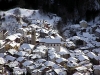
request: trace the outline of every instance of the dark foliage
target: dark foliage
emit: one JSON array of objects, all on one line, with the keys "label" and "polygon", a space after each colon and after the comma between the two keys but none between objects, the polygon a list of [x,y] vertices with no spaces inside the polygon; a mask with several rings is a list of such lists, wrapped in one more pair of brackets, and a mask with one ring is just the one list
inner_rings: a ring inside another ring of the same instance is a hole
[{"label": "dark foliage", "polygon": [[0,9],[3,10],[7,10],[9,9],[17,6],[18,7],[26,8],[31,9],[29,8],[34,9],[39,9],[45,13],[52,12],[50,13],[54,13],[61,17],[62,17],[64,23],[66,23],[70,21],[70,22],[77,23],[81,20],[84,19],[88,21],[91,20],[95,21],[95,16],[97,16],[100,11],[99,12],[100,6],[100,0],[0,0]]}]

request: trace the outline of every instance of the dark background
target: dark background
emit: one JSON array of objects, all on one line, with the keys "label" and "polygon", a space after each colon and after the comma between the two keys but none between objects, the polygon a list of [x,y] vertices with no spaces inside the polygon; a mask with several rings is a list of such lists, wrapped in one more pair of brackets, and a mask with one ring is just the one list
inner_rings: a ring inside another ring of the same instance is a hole
[{"label": "dark background", "polygon": [[18,7],[30,9],[38,9],[42,12],[46,14],[49,12],[56,14],[61,17],[62,17],[62,21],[65,23],[69,22],[70,21],[74,23],[79,23],[80,20],[85,19],[87,21],[93,20],[94,23],[95,21],[95,17],[99,15],[100,11],[100,0],[0,0],[0,10],[5,10],[5,11],[10,9],[13,8]]}]

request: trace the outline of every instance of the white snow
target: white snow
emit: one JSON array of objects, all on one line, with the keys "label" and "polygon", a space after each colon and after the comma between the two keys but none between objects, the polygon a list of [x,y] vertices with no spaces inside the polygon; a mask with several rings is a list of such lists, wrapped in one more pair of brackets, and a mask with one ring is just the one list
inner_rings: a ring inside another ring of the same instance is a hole
[{"label": "white snow", "polygon": [[81,67],[74,68],[79,71],[83,70],[87,70],[88,69],[84,66],[79,66]]},{"label": "white snow", "polygon": [[86,37],[90,37],[90,35],[87,31],[86,34],[84,31],[83,36]]},{"label": "white snow", "polygon": [[33,61],[27,60],[23,63],[22,62],[23,67],[24,65],[25,67],[30,65],[33,64]]},{"label": "white snow", "polygon": [[44,64],[47,66],[51,66],[55,65],[55,63],[51,61],[46,61]]},{"label": "white snow", "polygon": [[14,62],[10,62],[9,65],[9,67],[14,67],[18,66],[19,62],[15,61]]},{"label": "white snow", "polygon": [[5,64],[6,62],[4,58],[2,57],[0,57],[0,64]]},{"label": "white snow", "polygon": [[83,75],[83,74],[79,72],[76,72],[72,75]]},{"label": "white snow", "polygon": [[93,59],[93,58],[97,57],[95,56],[97,55],[92,52],[90,52],[86,54],[88,55],[87,56]]},{"label": "white snow", "polygon": [[[11,14],[15,11],[13,10],[18,9],[22,12],[21,13],[22,18],[23,16],[30,17],[30,19],[34,19],[38,20],[39,23],[39,20],[45,20],[52,25],[53,25],[54,20],[57,21],[61,18],[59,17],[54,18],[53,16],[53,19],[51,19],[47,16],[46,15],[42,16],[39,12],[39,10],[31,10],[19,8],[15,8],[15,9],[12,9],[5,12],[5,14],[8,13],[6,14]],[[35,15],[31,15],[33,14],[34,11],[35,13]]]},{"label": "white snow", "polygon": [[7,51],[13,55],[17,53],[18,51],[14,49],[10,49]]},{"label": "white snow", "polygon": [[68,60],[64,58],[58,58],[56,61],[57,63],[66,62]]},{"label": "white snow", "polygon": [[61,58],[59,57],[61,56],[56,53],[52,53],[54,54],[49,54],[50,59]]},{"label": "white snow", "polygon": [[31,57],[31,59],[41,58],[41,55],[37,54],[32,54]]},{"label": "white snow", "polygon": [[26,58],[24,57],[18,57],[16,60],[20,62],[24,60]]},{"label": "white snow", "polygon": [[[50,25],[51,26],[52,26],[56,23],[54,22],[58,22],[61,18],[57,16],[55,17],[54,15],[52,19],[49,18],[48,15],[44,15],[40,13],[39,14],[39,10],[33,10],[21,8],[17,7],[17,8],[11,9],[7,11],[3,12],[4,14],[5,12],[6,17],[5,15],[5,19],[6,21],[2,23],[1,27],[6,28],[8,31],[10,36],[10,34],[13,34],[17,32],[15,31],[23,26],[25,26],[29,25],[24,22],[23,21],[21,18],[20,23],[16,21],[16,16],[15,18],[16,14],[13,12],[17,9],[21,12],[21,14],[17,16],[21,16],[22,19],[24,17],[31,22],[33,24],[37,24],[37,25],[45,23]],[[52,13],[51,15],[53,15]]]},{"label": "white snow", "polygon": [[6,38],[7,39],[8,39],[12,41],[16,39],[18,37],[11,35]]},{"label": "white snow", "polygon": [[75,67],[79,66],[79,64],[72,60],[73,61],[70,60],[67,62],[67,66],[70,67]]},{"label": "white snow", "polygon": [[28,53],[24,51],[20,51],[16,53],[18,54],[16,55],[23,56],[24,56]]},{"label": "white snow", "polygon": [[79,55],[78,59],[81,61],[88,60],[90,59],[86,56],[84,55]]},{"label": "white snow", "polygon": [[0,53],[0,57],[4,58],[3,57],[7,54],[5,53]]},{"label": "white snow", "polygon": [[68,49],[61,46],[60,49],[59,55],[60,53],[60,55],[69,54],[69,51],[67,50]]},{"label": "white snow", "polygon": [[70,38],[73,40],[78,40],[82,38],[78,36],[74,36]]},{"label": "white snow", "polygon": [[16,58],[12,56],[8,55],[4,58],[7,60],[14,61]]},{"label": "white snow", "polygon": [[25,49],[23,50],[27,49],[31,49],[31,51],[34,47],[34,45],[25,43],[24,43],[20,46],[20,50],[21,50]]},{"label": "white snow", "polygon": [[99,33],[100,33],[100,29],[98,27],[95,31]]},{"label": "white snow", "polygon": [[73,61],[77,62],[79,60],[74,57],[70,57],[69,56],[68,61]]},{"label": "white snow", "polygon": [[40,63],[47,61],[44,59],[39,59],[35,62]]},{"label": "white snow", "polygon": [[96,69],[100,70],[100,65],[94,65],[93,67],[94,71]]},{"label": "white snow", "polygon": [[42,38],[44,39],[39,39],[38,38],[39,42],[50,43],[59,43],[57,44],[61,43],[61,40],[59,39],[51,39],[47,38],[49,39]]},{"label": "white snow", "polygon": [[35,69],[35,65],[30,65],[32,66],[26,66],[31,70]]},{"label": "white snow", "polygon": [[1,46],[6,42],[4,40],[0,40],[0,44]]},{"label": "white snow", "polygon": [[55,72],[59,75],[67,75],[66,71],[65,71],[61,69],[54,69]]},{"label": "white snow", "polygon": [[20,46],[20,43],[16,43],[15,41],[11,42],[8,44],[13,47],[18,46],[16,47]]},{"label": "white snow", "polygon": [[[3,22],[1,26],[2,28],[6,28],[8,31],[8,35],[10,35],[5,38],[8,39],[12,42],[7,42],[7,43],[3,40],[0,40],[0,44],[1,46],[5,44],[5,43],[10,45],[13,47],[15,46],[19,46],[20,44],[13,41],[17,38],[19,38],[19,39],[23,37],[27,40],[27,38],[29,42],[31,39],[31,29],[36,29],[36,35],[37,41],[39,41],[41,43],[54,44],[58,44],[63,45],[64,43],[68,46],[64,47],[60,46],[60,52],[56,52],[56,49],[52,47],[47,47],[39,44],[39,47],[38,45],[34,46],[35,45],[24,43],[20,45],[22,46],[18,49],[22,51],[17,51],[13,49],[9,49],[8,52],[9,52],[13,55],[16,54],[20,56],[20,57],[17,58],[13,56],[0,53],[0,63],[3,64],[5,63],[1,60],[2,56],[5,60],[9,61],[8,60],[12,61],[9,66],[14,67],[18,66],[18,64],[22,63],[23,66],[28,68],[34,72],[34,73],[41,72],[41,70],[44,70],[50,66],[53,68],[51,70],[50,67],[48,71],[45,72],[50,72],[50,74],[53,74],[49,71],[53,70],[59,75],[67,75],[64,68],[60,64],[61,62],[65,62],[67,66],[71,68],[76,67],[78,68],[76,68],[78,71],[85,70],[89,67],[88,71],[89,70],[93,64],[92,65],[89,58],[94,58],[98,60],[100,60],[100,54],[99,56],[100,50],[100,42],[97,42],[96,40],[97,36],[94,34],[92,34],[92,28],[90,33],[89,31],[90,27],[89,28],[89,24],[86,29],[86,32],[82,31],[84,29],[78,24],[72,25],[68,25],[68,28],[64,27],[63,29],[67,29],[65,30],[67,31],[63,32],[67,34],[64,36],[69,36],[64,38],[66,38],[65,40],[67,41],[63,41],[64,39],[59,35],[57,30],[55,29],[51,29],[55,26],[52,26],[56,24],[54,23],[59,21],[60,17],[55,17],[54,15],[52,19],[51,19],[46,15],[39,13],[39,10],[31,10],[19,8],[15,8],[4,12],[6,14],[5,19],[6,17],[5,22]],[[84,46],[77,48],[76,45],[71,41],[75,41],[76,40],[82,40],[85,44],[86,42],[86,46],[82,47]],[[15,16],[17,15],[13,12],[17,9],[19,9],[21,13],[20,15],[21,17],[20,23],[17,22]],[[48,35],[50,35],[43,38],[39,38],[40,34],[40,32],[44,33]],[[22,20],[23,17],[31,22],[33,24],[28,25],[27,23]],[[46,55],[47,52],[49,58],[48,61],[44,59],[40,59],[44,56],[41,55]],[[72,56],[67,59],[60,57],[67,54],[71,54],[69,55]],[[94,53],[89,51],[88,49],[91,48],[95,48],[98,47],[97,49],[94,49],[92,50],[98,54],[98,56]],[[77,35],[78,36],[71,36],[70,31],[75,31]],[[69,49],[66,49],[70,47],[74,47],[78,49],[71,50]],[[79,22],[81,23],[85,23],[87,26],[87,22],[83,20]],[[99,28],[100,26],[97,26],[99,27],[95,30],[100,33],[100,29]],[[82,74],[78,73],[76,73],[72,75],[83,75],[83,72]],[[98,68],[100,66],[94,66],[94,69]],[[18,73],[22,73],[20,69],[19,69]],[[47,26],[51,28],[50,29],[46,27],[45,25],[49,25]],[[96,25],[91,25],[92,27],[96,27]],[[31,53],[30,54],[26,51],[31,51]],[[79,49],[83,49],[85,51],[83,51]],[[54,36],[51,34],[55,34],[55,36]],[[41,67],[41,69],[40,69],[37,67]],[[29,56],[31,60],[29,60]],[[37,59],[34,61],[32,60]],[[25,26],[24,27],[24,28],[21,27]],[[53,15],[52,13],[51,16]],[[33,48],[36,47],[35,49]],[[16,60],[15,62],[13,61]],[[82,66],[79,65],[84,65]],[[21,63],[18,63],[19,62]],[[17,74],[17,71],[16,72]]]}]

